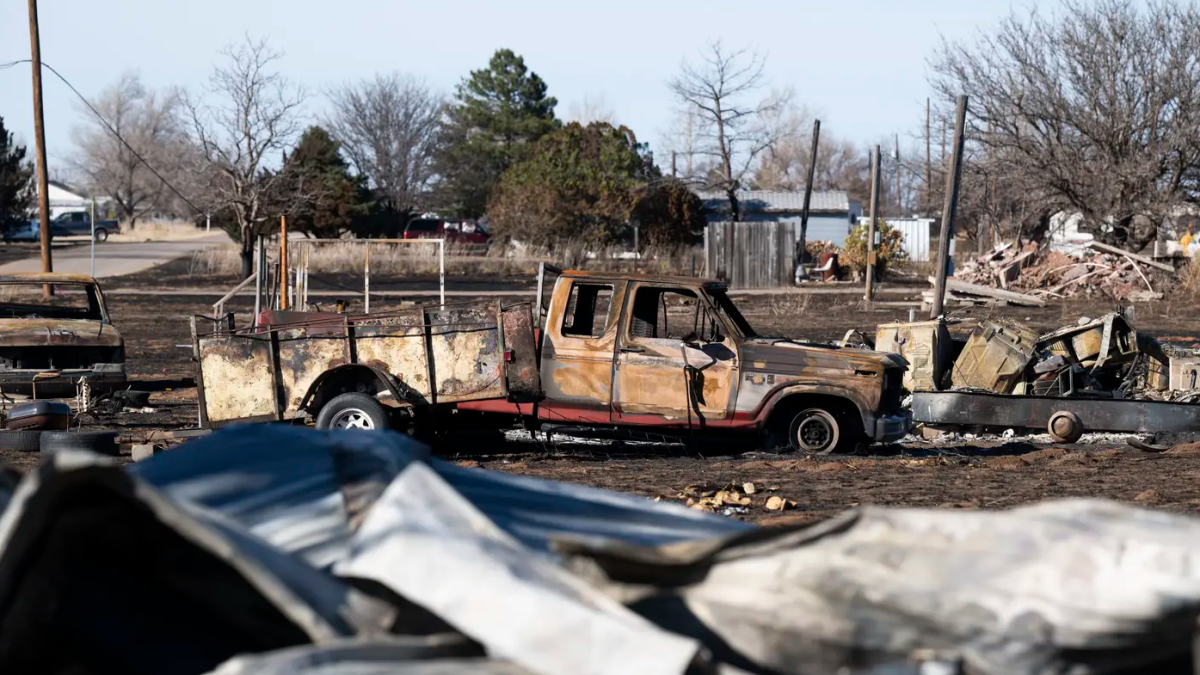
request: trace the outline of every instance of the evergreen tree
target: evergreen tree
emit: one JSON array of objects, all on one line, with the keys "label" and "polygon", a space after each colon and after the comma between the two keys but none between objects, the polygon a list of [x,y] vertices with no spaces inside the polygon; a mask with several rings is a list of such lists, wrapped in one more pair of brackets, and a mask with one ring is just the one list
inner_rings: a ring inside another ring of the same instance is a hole
[{"label": "evergreen tree", "polygon": [[547,95],[547,86],[538,75],[528,70],[522,58],[506,48],[495,53],[486,69],[474,71],[458,85],[454,102],[447,110],[441,134],[440,148],[435,164],[440,177],[439,202],[465,218],[483,215],[493,188],[503,172],[526,157],[533,144],[560,125],[554,114],[556,99]]},{"label": "evergreen tree", "polygon": [[33,163],[25,160],[26,148],[15,143],[13,136],[4,126],[3,118],[0,116],[0,227],[7,227],[15,221],[31,218],[33,209],[34,191],[31,180],[34,170]]}]

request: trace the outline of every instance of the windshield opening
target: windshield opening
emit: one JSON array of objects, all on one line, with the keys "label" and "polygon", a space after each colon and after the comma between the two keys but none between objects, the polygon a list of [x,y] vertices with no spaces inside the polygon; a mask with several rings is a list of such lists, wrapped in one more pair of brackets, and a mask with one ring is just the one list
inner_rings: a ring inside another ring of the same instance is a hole
[{"label": "windshield opening", "polygon": [[0,284],[0,318],[104,320],[103,310],[95,286],[90,284],[58,283],[50,284],[54,293],[49,300],[43,298],[43,284],[35,282],[9,282]]},{"label": "windshield opening", "polygon": [[709,289],[707,292],[717,308],[717,312],[726,318],[726,324],[734,329],[740,338],[745,339],[755,337],[756,333],[734,304],[725,291]]}]

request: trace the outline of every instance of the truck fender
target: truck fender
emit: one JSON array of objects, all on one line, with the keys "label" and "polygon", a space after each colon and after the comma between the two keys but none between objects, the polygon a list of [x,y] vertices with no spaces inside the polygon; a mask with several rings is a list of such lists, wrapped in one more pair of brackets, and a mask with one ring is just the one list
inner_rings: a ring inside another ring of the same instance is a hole
[{"label": "truck fender", "polygon": [[336,382],[340,380],[351,382],[377,382],[381,389],[388,391],[395,402],[402,402],[407,400],[402,391],[392,376],[380,369],[362,364],[345,364],[327,370],[320,374],[312,383],[301,400],[300,409],[318,408],[324,404],[324,394],[323,389],[327,383]]},{"label": "truck fender", "polygon": [[846,400],[855,406],[859,413],[864,429],[868,430],[873,429],[875,422],[874,412],[867,406],[858,392],[850,388],[813,383],[792,383],[782,385],[768,394],[765,401],[755,416],[764,424],[768,420],[778,404],[790,396],[809,394],[837,397]]}]

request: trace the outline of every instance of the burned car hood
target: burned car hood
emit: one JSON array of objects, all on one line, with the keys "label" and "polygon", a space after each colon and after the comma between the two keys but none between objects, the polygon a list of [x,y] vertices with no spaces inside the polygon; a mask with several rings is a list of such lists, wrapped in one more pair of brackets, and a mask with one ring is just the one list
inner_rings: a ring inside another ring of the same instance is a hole
[{"label": "burned car hood", "polygon": [[907,362],[898,355],[854,347],[849,348],[785,341],[766,341],[750,340],[740,346],[745,369],[768,372],[798,374],[805,370],[814,368],[825,370],[829,369],[866,370],[876,371],[888,368],[907,368]]},{"label": "burned car hood", "polygon": [[0,347],[35,346],[123,346],[123,338],[113,325],[97,320],[55,319],[11,319],[0,319]]}]

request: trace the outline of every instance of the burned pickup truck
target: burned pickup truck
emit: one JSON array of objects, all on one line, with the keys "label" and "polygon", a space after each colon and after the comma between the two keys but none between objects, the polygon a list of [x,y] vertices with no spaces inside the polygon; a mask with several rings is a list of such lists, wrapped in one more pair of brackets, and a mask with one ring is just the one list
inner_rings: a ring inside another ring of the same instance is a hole
[{"label": "burned pickup truck", "polygon": [[722,283],[692,278],[566,271],[559,276],[547,302],[504,305],[497,302],[415,308],[360,315],[311,312],[272,312],[255,326],[238,329],[229,315],[215,320],[197,316],[193,323],[202,424],[214,426],[244,420],[313,420],[318,427],[448,429],[466,425],[587,431],[645,431],[687,437],[761,433],[803,452],[826,453],[872,441],[892,441],[908,432],[908,419],[900,410],[901,381],[906,365],[901,357],[859,349],[810,344],[757,334],[729,298]]},{"label": "burned pickup truck", "polygon": [[[124,340],[110,319],[101,289],[94,279],[85,275],[28,273],[0,275],[0,390],[6,393],[32,394],[36,397],[73,395],[80,380],[86,380],[93,392],[125,386],[126,381]],[[53,293],[48,298],[43,295],[47,285]]]}]

